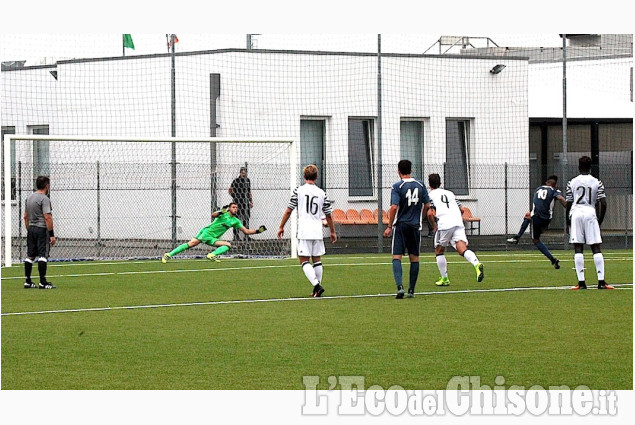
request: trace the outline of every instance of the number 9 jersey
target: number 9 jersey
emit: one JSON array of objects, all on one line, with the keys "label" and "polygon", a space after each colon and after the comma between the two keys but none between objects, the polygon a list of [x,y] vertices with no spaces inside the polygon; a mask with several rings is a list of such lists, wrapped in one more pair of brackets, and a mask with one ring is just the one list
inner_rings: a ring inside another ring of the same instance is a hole
[{"label": "number 9 jersey", "polygon": [[298,222],[297,239],[304,240],[323,240],[323,225],[321,217],[332,213],[332,206],[324,191],[314,184],[306,183],[295,189],[287,207],[292,210],[297,209],[298,215]]}]

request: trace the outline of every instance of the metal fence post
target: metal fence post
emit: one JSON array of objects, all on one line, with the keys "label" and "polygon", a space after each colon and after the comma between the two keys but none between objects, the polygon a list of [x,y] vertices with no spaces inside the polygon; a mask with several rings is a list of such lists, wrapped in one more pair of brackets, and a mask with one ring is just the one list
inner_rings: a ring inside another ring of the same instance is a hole
[{"label": "metal fence post", "polygon": [[378,41],[377,54],[377,115],[378,119],[377,126],[378,153],[377,168],[377,194],[378,214],[377,237],[377,252],[379,253],[383,252],[383,227],[382,212],[383,208],[382,191],[382,182],[383,178],[382,167],[383,163],[382,150],[382,93],[381,58],[381,34],[378,34],[377,43]]},{"label": "metal fence post", "polygon": [[[176,181],[177,177],[176,144],[173,140],[171,143],[171,198],[172,210],[171,208],[172,222],[172,234],[171,238],[172,244],[175,247],[177,238],[177,186]],[[176,137],[176,98],[175,75],[175,34],[170,34],[171,39],[171,133],[172,137]]]},{"label": "metal fence post", "polygon": [[508,164],[509,163],[505,162],[504,169],[505,191],[505,235],[509,234],[508,225],[508,188]]},{"label": "metal fence post", "polygon": [[[17,192],[18,196],[17,200],[18,206],[18,233],[19,257],[17,258],[22,258],[22,223],[21,224],[22,216],[22,162],[18,160],[18,167],[16,180]],[[12,243],[11,240],[7,240],[6,243]]]},{"label": "metal fence post", "polygon": [[100,187],[101,189],[100,178],[100,161],[97,161],[96,166],[96,174],[97,191],[96,195],[97,201],[97,223],[96,227],[97,239],[97,248],[98,256],[101,257],[101,249],[102,245],[101,238],[101,197],[100,199],[101,194]]}]

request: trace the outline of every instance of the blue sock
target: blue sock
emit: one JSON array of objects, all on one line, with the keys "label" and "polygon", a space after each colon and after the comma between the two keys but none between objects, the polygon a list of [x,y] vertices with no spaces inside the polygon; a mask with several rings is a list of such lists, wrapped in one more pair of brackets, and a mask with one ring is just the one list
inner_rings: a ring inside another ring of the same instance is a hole
[{"label": "blue sock", "polygon": [[553,261],[554,257],[552,255],[549,251],[547,247],[540,241],[538,241],[535,245],[539,251],[540,250],[548,259]]},{"label": "blue sock", "polygon": [[522,235],[523,235],[530,224],[530,219],[525,218],[523,221],[523,222],[517,235],[516,234],[516,238],[520,239]]},{"label": "blue sock", "polygon": [[392,262],[393,273],[395,281],[397,287],[402,286],[402,267],[401,260],[399,259],[393,259]]},{"label": "blue sock", "polygon": [[416,284],[419,272],[419,262],[411,262],[410,266],[409,285],[409,290],[410,290],[414,291]]}]

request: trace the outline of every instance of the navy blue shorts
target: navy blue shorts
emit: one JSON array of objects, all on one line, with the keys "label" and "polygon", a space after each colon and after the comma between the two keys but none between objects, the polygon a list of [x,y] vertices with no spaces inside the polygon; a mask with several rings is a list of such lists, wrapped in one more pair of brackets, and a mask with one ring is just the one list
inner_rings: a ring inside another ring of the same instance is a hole
[{"label": "navy blue shorts", "polygon": [[541,234],[548,229],[551,219],[544,219],[535,215],[531,217],[531,235],[532,239],[540,239]]},{"label": "navy blue shorts", "polygon": [[48,258],[50,246],[50,237],[46,228],[33,226],[29,226],[27,233],[27,258],[33,258],[37,257],[44,258]]},{"label": "navy blue shorts", "polygon": [[405,255],[407,250],[408,255],[414,255],[419,256],[420,252],[421,233],[418,227],[413,227],[405,224],[397,223],[393,229],[392,252],[393,255]]}]

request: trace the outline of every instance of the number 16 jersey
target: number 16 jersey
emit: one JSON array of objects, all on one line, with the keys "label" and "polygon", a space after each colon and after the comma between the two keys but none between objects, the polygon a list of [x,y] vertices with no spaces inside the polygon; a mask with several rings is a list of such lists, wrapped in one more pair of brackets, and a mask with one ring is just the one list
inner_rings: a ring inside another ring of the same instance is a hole
[{"label": "number 16 jersey", "polygon": [[306,183],[294,190],[288,206],[292,210],[297,209],[298,215],[298,223],[297,238],[305,240],[323,240],[323,225],[321,219],[322,215],[332,214],[332,206],[324,191],[314,184]]}]

